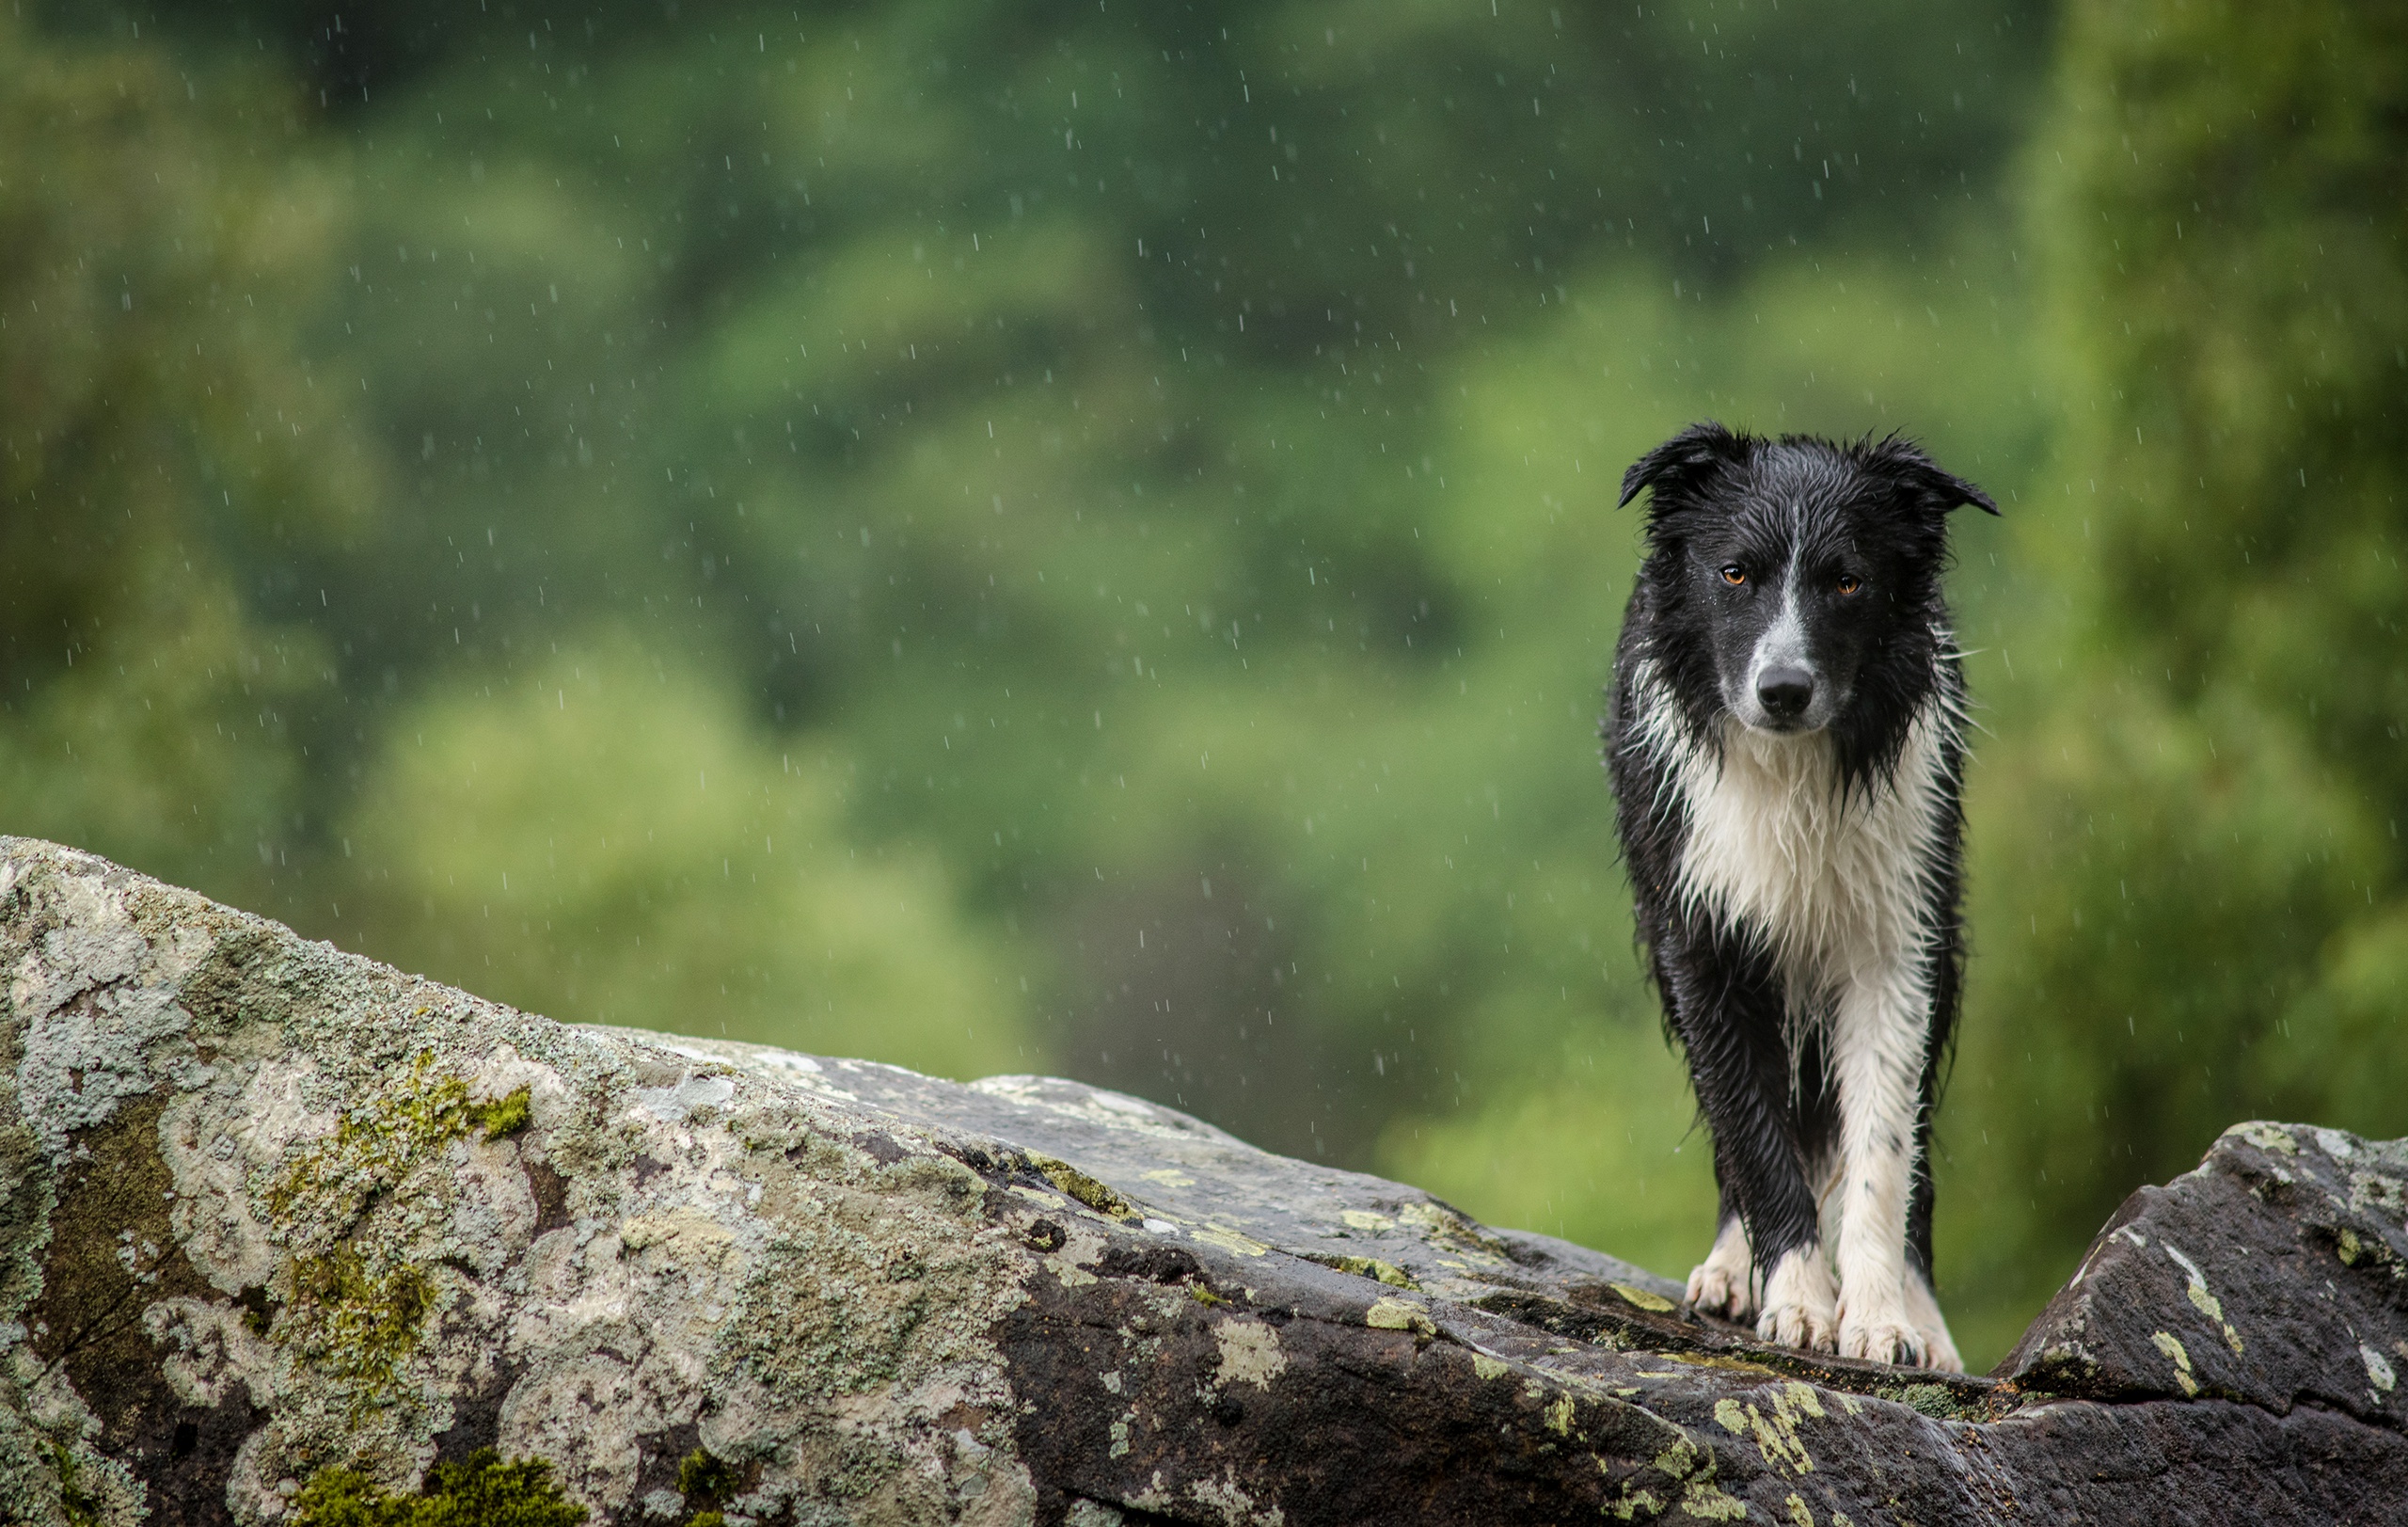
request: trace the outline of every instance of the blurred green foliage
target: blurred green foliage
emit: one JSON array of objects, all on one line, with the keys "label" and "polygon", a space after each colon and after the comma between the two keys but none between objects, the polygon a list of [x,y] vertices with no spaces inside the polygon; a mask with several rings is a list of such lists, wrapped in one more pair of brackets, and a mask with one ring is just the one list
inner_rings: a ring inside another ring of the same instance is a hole
[{"label": "blurred green foliage", "polygon": [[168,60],[156,53],[33,47],[13,20],[0,20],[0,782],[18,829],[57,823],[149,867],[253,898],[302,765],[291,742],[290,708],[336,677],[313,631],[246,606],[236,549],[331,536],[376,513],[378,486],[361,422],[294,344],[297,313],[327,281],[341,187],[304,167],[264,164],[255,149],[301,146],[292,89],[268,72],[230,72],[226,97],[197,104]]},{"label": "blurred green foliage", "polygon": [[1963,1055],[1941,1125],[1941,1273],[1969,1357],[1998,1354],[2125,1190],[2186,1167],[2223,1122],[2263,1112],[2400,1134],[2400,619],[2402,41],[2369,7],[2306,22],[2226,8],[1925,5],[1582,7],[1298,0],[1046,11],[966,2],[729,7],[248,3],[0,19],[0,395],[6,398],[5,826],[72,840],[530,1009],[888,1058],[950,1074],[1051,1068],[1185,1105],[1271,1147],[1407,1175],[1487,1217],[1575,1236],[1677,1274],[1711,1233],[1706,1156],[1636,963],[1592,733],[1636,532],[1609,504],[1623,466],[1691,418],[1846,434],[1905,426],[2003,500],[2006,520],[1962,524],[1956,596],[1987,724],[1972,778],[1974,965]]},{"label": "blurred green foliage", "polygon": [[452,971],[484,994],[568,1016],[777,1043],[806,1031],[816,1048],[970,1075],[1025,1068],[997,951],[957,920],[954,887],[932,852],[882,844],[848,845],[842,815],[857,770],[821,748],[799,757],[755,728],[723,681],[613,636],[483,685],[433,692],[398,722],[396,741],[363,786],[346,845],[362,864],[359,911],[402,964]]},{"label": "blurred green foliage", "polygon": [[[1974,820],[1980,915],[1954,1136],[1968,1187],[1952,1225],[1994,1248],[1969,1274],[1984,1309],[2028,1310],[2064,1275],[2068,1226],[2097,1223],[2131,1185],[2181,1172],[2222,1126],[2249,1116],[2304,1119],[2390,1137],[2408,1130],[2408,858],[2400,836],[2408,803],[2408,15],[2385,7],[2119,4],[2078,11],[2065,37],[2051,119],[2030,151],[2035,228],[2047,262],[2049,358],[2069,406],[2037,493],[2048,510],[2019,528],[2019,559],[2065,603],[1980,679],[1999,712]],[[1982,1118],[1996,1144],[1969,1151],[1963,1124]]]}]

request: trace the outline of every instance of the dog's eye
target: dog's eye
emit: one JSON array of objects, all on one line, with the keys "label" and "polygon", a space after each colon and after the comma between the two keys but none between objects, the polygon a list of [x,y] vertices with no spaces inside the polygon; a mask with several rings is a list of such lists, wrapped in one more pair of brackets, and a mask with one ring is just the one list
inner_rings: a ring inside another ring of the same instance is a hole
[{"label": "dog's eye", "polygon": [[1858,592],[1861,586],[1860,581],[1853,576],[1842,575],[1837,581],[1837,592],[1843,596],[1850,596]]},{"label": "dog's eye", "polygon": [[1736,564],[1723,566],[1720,570],[1720,575],[1727,583],[1734,586],[1745,585],[1747,579],[1746,570]]}]

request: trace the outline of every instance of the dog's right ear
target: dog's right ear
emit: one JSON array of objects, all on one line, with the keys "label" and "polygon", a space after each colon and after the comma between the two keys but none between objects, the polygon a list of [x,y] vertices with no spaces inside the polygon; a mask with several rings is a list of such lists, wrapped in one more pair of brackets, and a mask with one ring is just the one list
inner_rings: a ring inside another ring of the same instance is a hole
[{"label": "dog's right ear", "polygon": [[1742,453],[1742,440],[1718,422],[1706,421],[1690,425],[1640,458],[1624,475],[1618,507],[1628,505],[1643,488],[1666,485],[1698,477],[1719,463],[1735,460]]}]

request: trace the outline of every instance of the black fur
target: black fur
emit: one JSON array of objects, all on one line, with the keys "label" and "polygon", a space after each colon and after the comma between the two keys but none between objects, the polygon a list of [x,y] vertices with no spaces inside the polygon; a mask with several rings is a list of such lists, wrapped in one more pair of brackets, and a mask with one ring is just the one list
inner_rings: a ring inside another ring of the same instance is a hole
[{"label": "black fur", "polygon": [[1830,731],[1841,789],[1851,798],[1890,785],[1917,718],[1939,706],[1946,724],[1938,760],[1944,820],[1924,863],[1926,978],[1930,999],[1908,1210],[1907,1262],[1928,1281],[1931,1263],[1930,1114],[1956,1018],[1962,953],[1959,912],[1963,683],[1941,594],[1948,511],[1966,502],[1997,513],[1989,498],[1898,437],[1841,444],[1796,435],[1770,440],[1701,422],[1647,453],[1624,477],[1623,504],[1649,488],[1648,544],[1621,632],[1605,735],[1622,843],[1635,891],[1637,928],[1671,1035],[1684,1051],[1712,1142],[1723,1217],[1745,1224],[1759,1282],[1782,1254],[1819,1237],[1806,1162],[1835,1146],[1840,1115],[1823,1034],[1810,1030],[1792,1051],[1782,976],[1768,934],[1680,890],[1692,803],[1663,756],[1642,740],[1639,674],[1651,669],[1672,699],[1686,742],[1719,760],[1733,720],[1770,732]]}]

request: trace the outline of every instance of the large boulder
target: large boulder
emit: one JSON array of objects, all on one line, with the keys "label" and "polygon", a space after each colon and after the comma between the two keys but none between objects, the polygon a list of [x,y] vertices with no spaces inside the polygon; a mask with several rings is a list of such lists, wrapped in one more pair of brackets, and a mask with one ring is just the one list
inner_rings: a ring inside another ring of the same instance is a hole
[{"label": "large boulder", "polygon": [[1172,1109],[1063,1080],[1006,1076],[960,1087],[881,1065],[543,1020],[404,975],[63,848],[0,838],[0,1520],[49,1524],[396,1521],[423,1495],[429,1519],[502,1523],[1329,1523],[1698,1519],[1794,1523],[2394,1520],[2408,1489],[2397,1374],[2407,1370],[2401,1149],[2297,1127],[2242,1126],[2189,1180],[2136,1197],[1998,1379],[1802,1357],[1686,1312],[1671,1283],[1596,1251],[1479,1224],[1415,1188],[1266,1154]]}]

